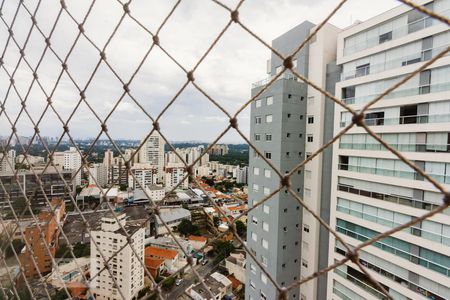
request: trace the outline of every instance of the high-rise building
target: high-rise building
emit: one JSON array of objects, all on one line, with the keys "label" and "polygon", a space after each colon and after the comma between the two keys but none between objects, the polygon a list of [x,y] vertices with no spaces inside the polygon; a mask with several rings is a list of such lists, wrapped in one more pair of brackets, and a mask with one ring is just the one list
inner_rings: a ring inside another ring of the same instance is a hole
[{"label": "high-rise building", "polygon": [[[326,104],[325,98],[295,77],[290,71],[287,71],[256,99],[251,105],[251,119],[250,138],[262,154],[283,174],[290,171],[319,147],[321,142],[332,132],[332,123],[328,118],[333,116],[333,108]],[[255,256],[276,281],[283,286],[287,286],[305,276],[310,275],[320,267],[327,265],[328,247],[319,247],[320,241],[328,242],[327,233],[320,230],[319,226],[313,218],[287,190],[282,190],[258,208],[250,212],[248,216],[247,242]],[[337,33],[341,30],[327,23],[319,32],[314,39],[293,57],[294,68],[302,75],[311,78],[321,86],[328,86],[331,91],[336,78],[331,77],[335,58]],[[322,173],[322,167],[331,167],[331,154],[315,157],[314,165],[303,168],[294,173],[291,178],[291,189],[317,211],[326,214],[330,199],[322,191],[323,184],[330,180],[331,172]],[[278,175],[271,168],[255,151],[250,150],[248,185],[250,207],[279,187]],[[277,299],[276,290],[266,276],[249,257],[247,265],[246,299]],[[285,55],[290,55],[314,29],[315,25],[306,21],[287,32],[273,41],[272,46]],[[289,299],[325,299],[326,277],[319,280],[314,280],[289,293]],[[273,53],[268,68],[269,78],[253,84],[252,95],[257,95],[268,81],[283,70],[283,62]]]},{"label": "high-rise building", "polygon": [[155,185],[158,180],[158,168],[150,166],[146,164],[135,164],[130,170],[133,175],[128,177],[128,186],[133,189],[143,189],[151,185]]},{"label": "high-rise building", "polygon": [[139,162],[148,164],[157,168],[158,170],[158,178],[160,182],[163,182],[164,174],[164,164],[165,158],[164,153],[165,141],[158,132],[154,131],[147,139],[142,141],[143,145],[140,150],[139,155]]},{"label": "high-rise building", "polygon": [[165,170],[165,186],[167,190],[171,189],[178,185],[181,181],[182,183],[177,187],[180,189],[187,189],[189,184],[188,178],[184,179],[187,173],[186,172],[185,167],[172,165],[173,166],[166,167]]},{"label": "high-rise building", "polygon": [[215,144],[209,149],[208,153],[212,155],[218,155],[220,156],[227,155],[229,151],[229,149],[228,145],[224,144]]},{"label": "high-rise building", "polygon": [[82,170],[80,170],[81,164],[81,154],[77,151],[75,147],[70,147],[70,149],[66,151],[62,152],[54,152],[53,157],[53,165],[62,167],[65,170],[72,170],[77,172],[74,179],[74,183],[77,185],[81,185],[81,174]]},{"label": "high-rise building", "polygon": [[11,149],[12,150],[8,151],[6,156],[5,157],[3,153],[0,153],[0,174],[6,174],[11,173],[15,171],[15,162],[16,154],[15,150]]},{"label": "high-rise building", "polygon": [[95,185],[95,180],[100,187],[104,187],[108,182],[108,176],[107,167],[103,164],[93,164],[93,165],[89,167],[89,185]]},{"label": "high-rise building", "polygon": [[[424,214],[442,204],[442,196],[435,187],[366,133],[363,128],[353,127],[333,147],[333,169],[330,225],[337,230],[344,241],[352,247],[372,237]],[[336,85],[336,95],[357,111],[377,96],[431,59],[450,44],[450,32],[448,26],[407,6],[402,5],[345,30],[338,35],[337,63],[342,66],[342,80]],[[365,122],[385,141],[441,184],[450,184],[450,76],[450,56],[445,56],[415,76],[371,107],[365,114]],[[372,277],[384,287],[393,299],[450,299],[450,210],[443,212],[363,248],[359,253],[360,260]],[[387,299],[377,287],[373,285],[355,264],[348,262],[328,274],[328,299]],[[416,0],[417,4],[442,15],[450,16],[450,0]],[[329,257],[330,264],[345,257],[346,249],[330,234]],[[335,105],[335,134],[351,122],[351,115],[341,107]]]},{"label": "high-rise building", "polygon": [[247,184],[248,172],[248,168],[247,166],[239,167],[239,165],[236,169],[236,182],[240,184]]},{"label": "high-rise building", "polygon": [[[90,272],[92,280],[91,287],[96,299],[133,299],[144,286],[144,270],[141,264],[144,258],[144,249],[145,229],[137,225],[133,225],[127,222],[125,213],[117,213],[115,216],[111,215],[102,217],[100,228],[91,232],[91,255]],[[123,231],[121,227],[123,227],[131,238],[131,245],[127,241],[127,236]],[[106,260],[111,273],[104,268]],[[131,246],[137,253],[137,257],[133,251]],[[98,249],[100,249],[104,257],[103,258]]]}]

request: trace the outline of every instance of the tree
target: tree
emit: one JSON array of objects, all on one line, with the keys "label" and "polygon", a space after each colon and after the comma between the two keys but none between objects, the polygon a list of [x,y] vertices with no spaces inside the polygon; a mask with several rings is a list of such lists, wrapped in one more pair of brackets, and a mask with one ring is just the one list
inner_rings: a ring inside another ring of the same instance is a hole
[{"label": "tree", "polygon": [[218,216],[214,216],[213,219],[214,224],[216,227],[220,225],[220,218]]},{"label": "tree", "polygon": [[178,227],[178,231],[182,234],[186,236],[191,234],[198,235],[200,232],[197,226],[191,223],[193,222],[189,221],[191,220],[183,219],[177,227]]},{"label": "tree", "polygon": [[119,191],[126,191],[128,187],[126,184],[121,184],[119,189],[121,190]]},{"label": "tree", "polygon": [[213,187],[215,183],[214,179],[210,178],[207,178],[205,181],[205,183],[212,187],[212,185]]},{"label": "tree", "polygon": [[236,228],[236,230],[239,236],[241,236],[241,237],[246,234],[247,228],[245,224],[240,220],[238,220],[235,222]]},{"label": "tree", "polygon": [[229,256],[231,252],[232,252],[236,249],[235,248],[231,241],[228,241],[216,240],[213,244],[214,251],[216,255],[214,262],[217,263],[221,261],[225,258]]},{"label": "tree", "polygon": [[170,289],[175,283],[175,278],[173,277],[169,277],[165,279],[162,283],[162,287],[166,289]]}]

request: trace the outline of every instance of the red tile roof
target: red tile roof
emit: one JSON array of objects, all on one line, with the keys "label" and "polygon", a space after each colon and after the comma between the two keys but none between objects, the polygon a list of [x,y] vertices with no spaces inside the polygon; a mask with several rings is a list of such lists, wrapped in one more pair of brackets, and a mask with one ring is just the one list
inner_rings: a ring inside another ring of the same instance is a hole
[{"label": "red tile roof", "polygon": [[145,256],[147,257],[149,256],[153,258],[166,259],[173,259],[177,256],[178,252],[174,250],[161,248],[157,247],[150,246],[145,248]]},{"label": "red tile roof", "polygon": [[206,242],[207,240],[207,238],[206,237],[200,236],[190,235],[188,238],[188,240],[198,241],[202,242]]}]

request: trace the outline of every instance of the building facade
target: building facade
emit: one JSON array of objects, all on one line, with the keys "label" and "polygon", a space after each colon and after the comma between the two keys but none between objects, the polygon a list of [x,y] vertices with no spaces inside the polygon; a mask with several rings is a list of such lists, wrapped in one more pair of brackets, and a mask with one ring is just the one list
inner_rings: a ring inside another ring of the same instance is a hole
[{"label": "building facade", "polygon": [[[442,203],[442,196],[434,186],[391,153],[359,127],[353,127],[333,147],[333,175],[331,187],[331,210],[330,225],[338,231],[345,242],[353,247],[370,238],[428,212]],[[338,37],[337,63],[342,67],[342,77],[336,88],[336,95],[357,111],[382,92],[421,66],[449,45],[450,41],[449,27],[407,6],[399,6],[373,18],[344,30]],[[384,140],[441,184],[450,184],[450,156],[449,152],[450,120],[449,82],[450,58],[446,55],[372,106],[365,114],[365,122]],[[361,263],[367,268],[371,276],[385,288],[393,299],[450,299],[450,212],[447,210],[379,241],[359,251]],[[385,299],[379,289],[369,283],[365,275],[351,261],[328,273],[328,299]],[[415,2],[441,15],[450,16],[450,0],[423,1],[419,0]],[[330,235],[329,252],[329,264],[345,257],[346,249]],[[335,134],[351,122],[351,115],[340,107],[335,106]]]},{"label": "building facade", "polygon": [[165,142],[159,133],[155,131],[145,140],[142,141],[143,145],[140,150],[139,155],[139,162],[148,164],[157,168],[158,170],[158,176],[159,182],[163,182],[164,174],[163,175],[164,169],[164,165],[165,157],[164,152]]},{"label": "building facade", "polygon": [[3,174],[7,174],[11,173],[15,171],[15,165],[16,151],[14,150],[10,150],[5,155],[2,153],[0,153],[0,175]]},{"label": "building facade", "polygon": [[75,147],[70,147],[70,149],[66,151],[62,152],[54,152],[53,157],[53,164],[63,168],[63,170],[71,170],[75,172],[75,176],[73,180],[74,180],[75,185],[81,185],[81,172],[82,174],[81,165],[81,154],[77,151]]},{"label": "building facade", "polygon": [[[116,217],[110,216],[102,217],[101,227],[97,230],[91,231],[91,258],[90,273],[92,278],[91,285],[94,295],[96,299],[131,299],[136,296],[140,290],[144,287],[144,270],[141,264],[144,259],[144,251],[145,229],[137,225],[132,225],[126,222],[126,214],[120,212]],[[137,257],[127,242],[127,238],[122,229],[123,227],[131,238],[131,245],[137,253]],[[104,269],[105,261],[108,261],[108,265],[113,277],[108,270]],[[97,247],[102,250],[103,258]],[[120,251],[116,254],[119,249]]]},{"label": "building facade", "polygon": [[[319,146],[330,129],[325,117],[326,112],[332,116],[333,110],[328,107],[324,98],[292,75],[291,71],[287,71],[252,103],[250,137],[261,153],[277,167],[283,174],[289,172]],[[286,190],[282,190],[257,209],[249,213],[248,220],[247,241],[250,248],[266,269],[282,286],[287,286],[293,282],[316,271],[320,265],[327,263],[327,247],[317,251],[321,237],[328,243],[328,237],[321,236],[320,229],[312,217]],[[293,58],[294,68],[302,75],[311,78],[320,85],[327,86],[327,65],[335,59],[335,46],[338,29],[328,23],[310,44],[305,47]],[[291,176],[291,187],[298,196],[308,198],[308,203],[318,210],[326,209],[327,205],[322,206],[323,200],[328,204],[329,200],[321,195],[323,157],[319,156],[314,162],[313,166],[300,169]],[[249,193],[249,207],[254,206],[259,200],[268,195],[279,186],[278,175],[251,149],[250,156],[248,185]],[[264,274],[260,271],[249,256],[247,266],[246,299],[277,299],[276,290]],[[290,55],[310,33],[315,25],[307,21],[292,29],[273,41],[272,45],[285,55]],[[313,281],[288,294],[290,299],[314,299],[318,297],[318,281]],[[271,78],[283,70],[282,61],[273,54],[268,66],[269,78],[253,85],[252,95],[257,94]],[[322,255],[325,259],[318,261]]]}]

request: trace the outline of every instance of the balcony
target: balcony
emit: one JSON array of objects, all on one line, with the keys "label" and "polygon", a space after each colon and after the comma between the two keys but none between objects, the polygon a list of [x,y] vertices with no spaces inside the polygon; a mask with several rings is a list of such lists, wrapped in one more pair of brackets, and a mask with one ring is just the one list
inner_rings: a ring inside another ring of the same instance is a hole
[{"label": "balcony", "polygon": [[[423,181],[425,180],[423,176],[414,171],[404,171],[388,169],[371,167],[367,167],[347,164],[339,163],[339,170],[343,170],[353,172],[371,174],[390,177],[394,177],[404,179]],[[446,175],[434,174],[427,173],[430,177],[443,184],[450,184],[450,175]]]},{"label": "balcony", "polygon": [[[446,83],[441,83],[429,85],[425,85],[412,88],[401,89],[397,89],[393,91],[389,94],[383,97],[383,99],[388,99],[404,97],[413,96],[432,93],[436,93],[450,90],[450,82],[444,82]],[[377,93],[375,94],[344,98],[341,100],[345,103],[350,105],[353,104],[363,104],[368,102],[372,100],[382,93]]]},{"label": "balcony", "polygon": [[[344,46],[343,52],[345,57],[355,53],[378,45],[388,41],[397,39],[426,28],[431,26],[435,24],[439,24],[441,22],[428,16],[425,17],[405,25],[394,28],[389,32],[379,35],[373,37],[362,41],[353,45],[349,46]],[[450,10],[446,10],[438,13],[443,16],[450,17]]]},{"label": "balcony", "polygon": [[[450,114],[433,114],[431,115],[413,115],[403,116],[392,118],[369,118],[365,119],[365,123],[369,126],[377,126],[394,125],[417,124],[440,123],[445,123],[450,122]],[[340,123],[341,128],[348,126],[351,122],[351,120],[345,121]]]},{"label": "balcony", "polygon": [[[252,88],[255,88],[264,86],[268,84],[275,76],[271,75],[273,76],[268,76],[267,78],[256,82],[252,84]],[[291,80],[299,82],[300,80],[296,77],[291,74],[285,72],[279,78],[278,77],[276,81],[281,80]]]},{"label": "balcony", "polygon": [[[389,145],[398,151],[403,152],[430,152],[439,153],[450,152],[450,144],[424,144],[419,143],[411,144],[393,143],[389,143]],[[360,150],[379,151],[385,151],[387,150],[384,146],[379,143],[340,143],[339,146],[340,149]]]},{"label": "balcony", "polygon": [[[443,46],[425,50],[412,54],[404,56],[394,60],[392,60],[377,64],[369,64],[357,67],[354,71],[350,71],[345,73],[341,73],[340,79],[341,81],[369,75],[370,74],[374,74],[404,66],[426,61],[434,57],[447,48],[450,44],[447,44]],[[450,55],[448,52],[445,56]]]}]

